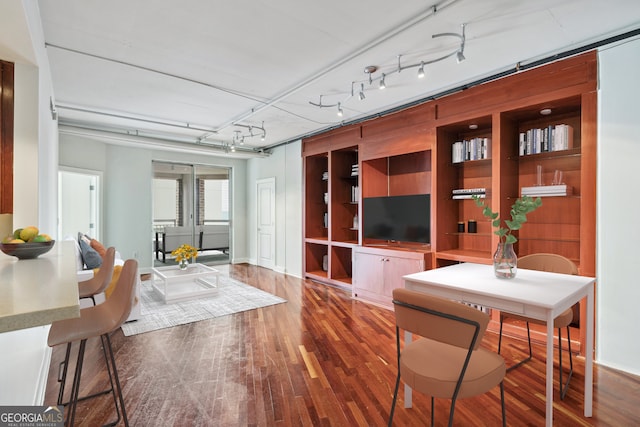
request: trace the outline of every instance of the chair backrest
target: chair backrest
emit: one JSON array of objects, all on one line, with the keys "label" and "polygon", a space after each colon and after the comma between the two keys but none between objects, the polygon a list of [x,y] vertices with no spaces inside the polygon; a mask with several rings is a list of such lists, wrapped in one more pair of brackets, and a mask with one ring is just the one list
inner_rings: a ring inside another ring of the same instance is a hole
[{"label": "chair backrest", "polygon": [[174,227],[165,227],[163,235],[163,247],[165,252],[170,252],[174,250],[183,244],[192,244],[193,234],[193,228],[186,226],[178,226]]},{"label": "chair backrest", "polygon": [[102,259],[102,263],[93,277],[85,281],[79,282],[79,294],[80,298],[87,298],[102,293],[109,285],[112,279],[114,270],[116,249],[113,247],[109,247],[106,251],[104,256]]},{"label": "chair backrest", "polygon": [[427,338],[459,347],[469,349],[477,329],[478,333],[473,349],[477,349],[481,342],[489,322],[489,316],[485,313],[461,303],[422,293],[402,288],[397,288],[392,291],[397,326],[405,330]]},{"label": "chair backrest", "polygon": [[98,293],[103,292],[110,283],[112,278],[115,262],[115,255],[116,251],[115,247],[109,247],[106,251],[104,256],[102,260],[102,263],[94,277],[96,281],[100,283]]},{"label": "chair backrest", "polygon": [[109,329],[102,332],[103,333],[109,332],[116,329],[122,325],[128,318],[135,301],[136,296],[134,292],[138,270],[138,262],[134,259],[128,259],[124,263],[114,290],[106,301],[97,307],[103,306],[105,311],[103,315],[108,316],[108,320],[107,324]]},{"label": "chair backrest", "polygon": [[536,253],[521,257],[517,261],[517,266],[518,268],[566,274],[578,275],[578,268],[571,260],[561,255],[549,253]]},{"label": "chair backrest", "polygon": [[199,245],[200,249],[208,249],[229,248],[229,232],[230,228],[228,224],[215,224],[213,225],[202,225],[199,227],[200,239]]}]

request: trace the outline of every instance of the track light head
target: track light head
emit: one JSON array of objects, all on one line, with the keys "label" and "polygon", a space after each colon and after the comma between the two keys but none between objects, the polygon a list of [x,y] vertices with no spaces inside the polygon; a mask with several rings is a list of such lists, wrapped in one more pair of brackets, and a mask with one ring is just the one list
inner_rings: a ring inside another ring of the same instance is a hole
[{"label": "track light head", "polygon": [[361,101],[365,99],[364,88],[364,83],[361,83],[361,89],[359,93],[359,98]]},{"label": "track light head", "polygon": [[386,88],[385,77],[385,73],[382,73],[382,76],[379,85],[379,89],[381,89],[381,90]]}]

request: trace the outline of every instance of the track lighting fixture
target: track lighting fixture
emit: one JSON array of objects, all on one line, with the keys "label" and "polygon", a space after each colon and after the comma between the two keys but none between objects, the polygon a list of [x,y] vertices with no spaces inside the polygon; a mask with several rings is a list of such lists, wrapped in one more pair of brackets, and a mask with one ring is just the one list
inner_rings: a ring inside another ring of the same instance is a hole
[{"label": "track lighting fixture", "polygon": [[241,130],[235,130],[234,142],[237,142],[244,145],[244,139],[254,137],[259,135],[262,142],[266,139],[266,130],[264,127],[264,121],[261,126],[251,125],[246,125],[235,123],[234,126],[242,128],[247,130],[247,132],[243,134]]},{"label": "track lighting fixture", "polygon": [[321,94],[319,103],[309,101],[310,104],[321,108],[338,107],[337,115],[342,116],[342,105],[351,98],[355,96],[354,84],[360,83],[360,89],[358,92],[358,97],[361,101],[365,99],[365,83],[372,85],[375,80],[379,80],[378,85],[379,89],[386,89],[386,79],[390,74],[399,73],[406,69],[413,68],[418,68],[417,78],[424,78],[425,74],[425,65],[436,63],[455,56],[458,63],[465,61],[464,51],[466,38],[465,31],[466,24],[461,24],[462,29],[461,33],[440,33],[432,35],[432,38],[445,37],[457,37],[460,41],[460,45],[454,50],[439,57],[410,64],[402,64],[402,55],[397,55],[397,63],[393,69],[387,69],[377,79],[372,75],[381,68],[375,65],[369,65],[363,68],[366,76],[366,80],[356,80],[351,82],[351,92],[346,97],[339,102],[329,103],[324,103]]}]

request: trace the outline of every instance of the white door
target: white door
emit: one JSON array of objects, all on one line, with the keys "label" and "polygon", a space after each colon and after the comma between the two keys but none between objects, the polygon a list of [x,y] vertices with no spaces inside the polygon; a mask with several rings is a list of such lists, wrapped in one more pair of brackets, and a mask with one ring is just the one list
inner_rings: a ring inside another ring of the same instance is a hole
[{"label": "white door", "polygon": [[85,233],[97,240],[101,240],[100,213],[100,184],[101,172],[69,168],[59,170],[58,215],[58,235],[60,239],[70,236],[76,238],[78,232]]},{"label": "white door", "polygon": [[267,268],[273,269],[275,265],[275,178],[269,178],[258,180],[257,185],[257,265]]}]

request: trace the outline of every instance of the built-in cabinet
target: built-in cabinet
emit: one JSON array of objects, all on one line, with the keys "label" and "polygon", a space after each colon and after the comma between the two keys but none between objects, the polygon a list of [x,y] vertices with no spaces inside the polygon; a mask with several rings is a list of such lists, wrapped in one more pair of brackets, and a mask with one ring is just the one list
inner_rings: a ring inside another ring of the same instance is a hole
[{"label": "built-in cabinet", "polygon": [[354,249],[354,276],[352,293],[354,298],[372,302],[392,309],[392,292],[394,288],[403,287],[403,276],[425,270],[430,264],[430,254],[411,250],[397,250],[377,247],[361,246]]},{"label": "built-in cabinet", "polygon": [[306,151],[314,153],[304,157],[304,269],[306,277],[342,287],[350,287],[352,282],[352,249],[359,244],[359,188],[360,184],[358,151],[359,131],[347,130],[313,142],[306,144]]},{"label": "built-in cabinet", "polygon": [[[538,252],[558,253],[574,260],[582,275],[595,276],[595,254],[597,79],[597,56],[593,51],[581,55],[515,74],[372,120],[354,124],[303,140],[305,172],[305,275],[331,284],[352,285],[353,296],[380,303],[386,301],[389,294],[386,277],[399,275],[402,269],[373,273],[375,265],[384,264],[371,253],[381,249],[413,252],[427,261],[422,268],[430,268],[460,262],[490,263],[498,241],[489,222],[471,198],[459,196],[465,190],[481,192],[487,204],[503,218],[508,218],[511,205],[524,193],[542,195],[543,206],[529,215],[527,222],[517,235],[516,253],[520,256]],[[355,216],[362,222],[362,198],[417,193],[431,195],[431,245],[396,248],[383,242],[363,239],[357,223],[352,223]],[[569,129],[563,145],[551,146],[549,140],[556,129]],[[464,141],[476,151],[462,159],[454,154]],[[352,200],[350,189],[356,180],[359,188],[358,200]],[[357,179],[348,175],[356,162],[360,166]],[[579,319],[586,318],[584,305]],[[328,181],[323,181],[323,172],[328,172]],[[583,342],[584,334],[581,329],[578,339]],[[324,271],[322,258],[328,258]],[[385,277],[382,282],[374,277]]]}]

